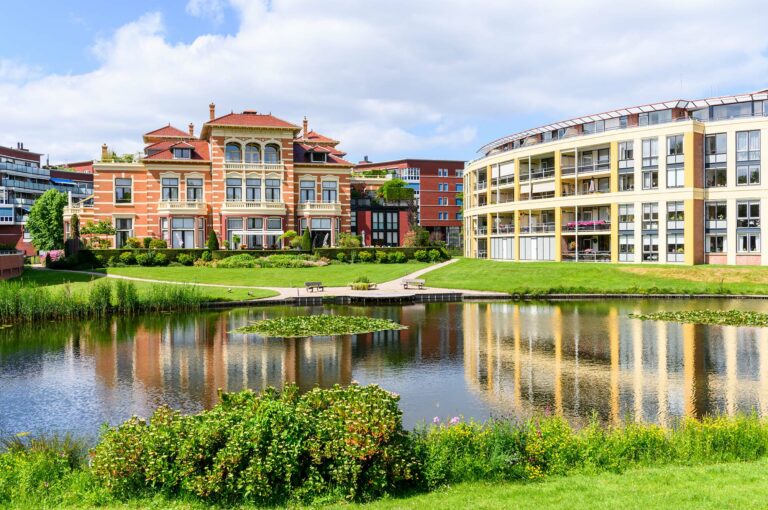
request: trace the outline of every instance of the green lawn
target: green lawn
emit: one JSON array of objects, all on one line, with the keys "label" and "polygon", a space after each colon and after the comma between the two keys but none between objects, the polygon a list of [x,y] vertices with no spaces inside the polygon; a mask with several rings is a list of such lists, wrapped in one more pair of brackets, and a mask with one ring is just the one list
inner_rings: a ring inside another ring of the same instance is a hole
[{"label": "green lawn", "polygon": [[250,286],[285,287],[303,287],[305,281],[320,281],[326,286],[345,286],[360,276],[366,276],[373,282],[380,283],[396,279],[428,266],[427,263],[410,262],[403,264],[376,264],[372,263],[344,264],[335,264],[327,266],[285,269],[281,268],[257,268],[233,269],[202,267],[128,267],[108,268],[107,273],[143,278],[160,280]]},{"label": "green lawn", "polygon": [[529,263],[501,262],[471,259],[461,259],[454,263],[428,273],[424,277],[428,286],[517,293],[552,291],[552,292],[597,293],[609,292],[622,293],[656,290],[665,293],[719,293],[727,291],[733,294],[768,294],[768,267],[724,266],[625,265],[621,264],[534,262]]},{"label": "green lawn", "polygon": [[[507,483],[473,483],[461,484],[431,493],[399,499],[387,499],[364,505],[344,504],[328,507],[339,510],[429,509],[529,509],[534,510],[563,509],[671,509],[680,510],[737,508],[741,510],[764,508],[768,505],[768,458],[756,462],[719,464],[706,466],[686,467],[673,466],[630,470],[622,474],[576,475],[529,484]],[[159,497],[154,499],[132,500],[122,504],[108,504],[99,507],[107,510],[153,508],[194,510],[212,508],[200,503],[166,500]],[[89,504],[72,502],[55,508],[89,508]],[[49,508],[42,504],[39,508]]]},{"label": "green lawn", "polygon": [[[25,269],[23,275],[11,281],[23,282],[39,286],[52,287],[69,284],[73,290],[83,289],[94,281],[104,277],[99,277],[85,274],[72,272]],[[212,301],[232,301],[253,299],[276,296],[276,292],[264,289],[238,289],[234,288],[229,293],[227,288],[207,287],[201,286],[200,291]],[[140,293],[157,284],[135,281],[134,283]]]}]

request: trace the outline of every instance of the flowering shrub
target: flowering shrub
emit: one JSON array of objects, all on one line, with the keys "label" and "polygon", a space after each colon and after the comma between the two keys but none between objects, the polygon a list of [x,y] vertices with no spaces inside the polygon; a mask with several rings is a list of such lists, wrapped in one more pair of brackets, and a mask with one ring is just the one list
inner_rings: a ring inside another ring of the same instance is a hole
[{"label": "flowering shrub", "polygon": [[259,395],[249,391],[221,395],[221,402],[212,409],[193,416],[184,416],[165,407],[159,408],[149,422],[135,418],[105,432],[100,443],[93,451],[93,473],[114,495],[127,496],[151,490],[172,494],[189,494],[205,500],[226,502],[245,501],[261,504],[273,504],[291,501],[307,501],[322,497],[365,500],[401,489],[414,483],[419,470],[409,435],[403,430],[397,396],[374,386],[361,387],[354,384],[345,388],[315,389],[300,396],[297,386],[289,386],[281,393],[271,388]]}]

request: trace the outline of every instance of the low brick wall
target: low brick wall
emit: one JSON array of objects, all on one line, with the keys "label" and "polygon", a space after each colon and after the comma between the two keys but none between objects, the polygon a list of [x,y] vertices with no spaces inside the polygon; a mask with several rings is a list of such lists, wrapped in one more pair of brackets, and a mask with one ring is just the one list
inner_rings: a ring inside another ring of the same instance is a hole
[{"label": "low brick wall", "polygon": [[0,252],[0,279],[4,280],[18,276],[22,274],[24,266],[24,254],[21,252],[6,252],[4,253]]}]

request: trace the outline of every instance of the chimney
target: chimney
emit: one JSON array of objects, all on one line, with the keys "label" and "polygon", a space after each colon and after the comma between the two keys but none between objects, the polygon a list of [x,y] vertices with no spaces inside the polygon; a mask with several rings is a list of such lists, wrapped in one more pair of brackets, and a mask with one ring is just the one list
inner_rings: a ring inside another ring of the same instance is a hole
[{"label": "chimney", "polygon": [[370,163],[368,155],[365,155],[364,158],[364,162],[366,163]]},{"label": "chimney", "polygon": [[303,120],[303,134],[304,138],[307,138],[308,132],[308,121],[306,115]]},{"label": "chimney", "polygon": [[209,109],[210,119],[211,121],[215,119],[215,103],[211,102],[209,105]]},{"label": "chimney", "polygon": [[190,137],[194,137],[194,124],[191,122],[190,122],[188,127],[189,131],[189,135]]},{"label": "chimney", "polygon": [[105,143],[104,143],[101,148],[101,161],[106,161],[109,159],[108,148],[107,144]]}]

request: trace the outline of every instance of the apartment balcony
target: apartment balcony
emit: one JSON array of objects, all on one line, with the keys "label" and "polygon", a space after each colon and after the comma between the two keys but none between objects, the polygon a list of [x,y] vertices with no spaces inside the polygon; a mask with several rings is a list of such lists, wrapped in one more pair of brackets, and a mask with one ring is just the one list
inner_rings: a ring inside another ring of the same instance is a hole
[{"label": "apartment balcony", "polygon": [[158,203],[158,213],[163,214],[179,214],[202,215],[206,215],[208,210],[206,203],[199,201],[174,201],[162,201]]},{"label": "apartment balcony", "polygon": [[478,190],[483,190],[487,189],[487,185],[488,185],[487,181],[480,181],[475,184],[475,190],[480,191]]},{"label": "apartment balcony", "polygon": [[224,162],[224,169],[230,171],[245,171],[266,172],[277,171],[282,172],[286,166],[282,163],[254,163],[232,162]]},{"label": "apartment balcony", "polygon": [[300,202],[297,206],[297,214],[302,215],[341,215],[341,204],[337,202],[306,201],[308,202]]},{"label": "apartment balcony", "polygon": [[585,221],[570,221],[564,224],[561,231],[569,233],[583,233],[606,232],[610,233],[611,225],[609,221],[601,220],[589,220]]},{"label": "apartment balcony", "polygon": [[492,235],[500,235],[515,234],[515,227],[513,223],[507,224],[499,224],[492,229]]},{"label": "apartment balcony", "polygon": [[284,202],[278,201],[260,201],[238,200],[225,201],[222,208],[223,213],[261,214],[276,215],[282,215],[286,213],[286,206]]},{"label": "apartment balcony", "polygon": [[0,162],[0,171],[11,174],[24,176],[43,177],[50,177],[50,170],[43,168],[6,162]]},{"label": "apartment balcony", "polygon": [[487,234],[487,227],[483,226],[481,227],[476,227],[475,231],[475,235],[482,236],[488,235]]},{"label": "apartment balcony", "polygon": [[580,175],[584,174],[588,174],[602,172],[610,172],[610,164],[606,162],[604,163],[596,163],[590,164],[582,164],[578,166],[578,172]]},{"label": "apartment balcony", "polygon": [[586,250],[566,252],[562,254],[562,261],[581,262],[611,262],[611,251],[599,251],[586,249]]},{"label": "apartment balcony", "polygon": [[491,179],[491,185],[494,187],[502,187],[507,186],[514,185],[515,181],[515,175],[507,175],[500,177]]},{"label": "apartment balcony", "polygon": [[93,205],[88,205],[81,203],[74,203],[64,207],[63,214],[64,217],[70,217],[76,214],[82,216],[84,212],[89,212],[93,210]]},{"label": "apartment balcony", "polygon": [[527,225],[521,226],[520,231],[522,233],[546,233],[555,232],[555,223],[539,223],[537,224]]}]

